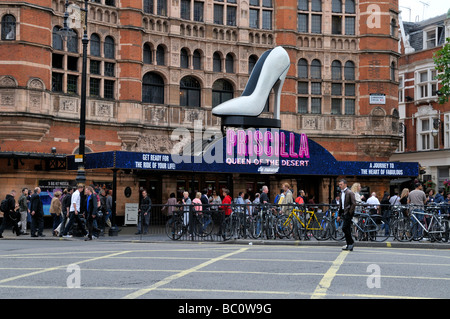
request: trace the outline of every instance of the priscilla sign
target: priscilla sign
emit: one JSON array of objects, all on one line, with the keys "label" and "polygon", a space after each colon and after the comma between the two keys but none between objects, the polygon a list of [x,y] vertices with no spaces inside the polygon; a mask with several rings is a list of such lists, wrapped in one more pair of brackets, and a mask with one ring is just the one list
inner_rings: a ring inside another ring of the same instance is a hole
[{"label": "priscilla sign", "polygon": [[[415,162],[372,162],[338,161],[323,147],[309,138],[305,134],[276,129],[229,129],[225,135],[213,141],[203,148],[202,141],[194,140],[194,150],[198,150],[195,155],[191,154],[192,147],[191,143],[184,143],[177,154],[163,154],[117,151],[86,154],[86,169],[100,168],[123,169],[139,169],[161,171],[180,171],[226,173],[282,174],[291,175],[309,175],[332,176],[344,175],[359,176],[414,177],[418,175],[419,164]],[[72,155],[68,159],[70,169],[77,169]]]}]

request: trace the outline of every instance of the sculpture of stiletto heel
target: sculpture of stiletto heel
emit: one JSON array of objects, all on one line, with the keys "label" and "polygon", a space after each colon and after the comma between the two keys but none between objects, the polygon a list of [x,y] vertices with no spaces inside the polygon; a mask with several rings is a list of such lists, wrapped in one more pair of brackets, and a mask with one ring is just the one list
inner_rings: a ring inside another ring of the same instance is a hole
[{"label": "sculpture of stiletto heel", "polygon": [[[281,47],[274,47],[276,48],[264,52],[257,62],[250,76],[247,84],[241,96],[227,101],[215,107],[212,111],[213,115],[221,117],[231,123],[238,124],[247,120],[243,119],[238,119],[244,117],[258,117],[262,112],[266,103],[272,87],[275,93],[274,119],[277,124],[280,118],[280,100],[282,88],[285,78],[290,66],[290,60],[286,50]],[[268,119],[259,119],[267,122]]]}]

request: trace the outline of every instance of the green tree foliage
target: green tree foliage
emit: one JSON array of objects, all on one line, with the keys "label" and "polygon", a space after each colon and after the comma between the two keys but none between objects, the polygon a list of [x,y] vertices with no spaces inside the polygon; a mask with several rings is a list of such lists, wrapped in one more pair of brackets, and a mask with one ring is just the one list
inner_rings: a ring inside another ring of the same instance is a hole
[{"label": "green tree foliage", "polygon": [[435,67],[438,72],[437,78],[440,82],[439,95],[439,103],[442,104],[448,102],[450,95],[450,38],[447,38],[444,46],[438,51],[434,54],[433,58],[435,63]]}]

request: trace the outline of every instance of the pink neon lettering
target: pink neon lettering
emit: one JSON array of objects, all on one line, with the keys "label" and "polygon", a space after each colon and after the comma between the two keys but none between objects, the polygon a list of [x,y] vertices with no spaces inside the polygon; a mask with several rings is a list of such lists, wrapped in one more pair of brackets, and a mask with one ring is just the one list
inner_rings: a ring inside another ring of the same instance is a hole
[{"label": "pink neon lettering", "polygon": [[281,132],[280,137],[280,156],[284,158],[287,158],[289,156],[285,149],[286,147],[285,135],[284,132]]},{"label": "pink neon lettering", "polygon": [[236,133],[232,130],[227,130],[227,155],[228,155],[232,156],[234,153],[233,151],[236,144]]},{"label": "pink neon lettering", "polygon": [[263,147],[261,142],[263,138],[262,134],[260,131],[256,131],[254,136],[256,144],[254,148],[255,154],[257,156],[261,156],[263,153]]},{"label": "pink neon lettering", "polygon": [[245,156],[246,154],[246,132],[243,130],[238,130],[237,135],[237,152],[238,156]]},{"label": "pink neon lettering", "polygon": [[298,156],[302,158],[304,157],[309,158],[310,158],[309,152],[308,139],[306,135],[307,134],[301,134],[300,147]]},{"label": "pink neon lettering", "polygon": [[290,137],[289,152],[289,156],[292,158],[297,158],[298,156],[298,154],[294,152],[295,142],[295,135],[292,133],[290,133]]},{"label": "pink neon lettering", "polygon": [[274,140],[273,139],[272,133],[270,131],[266,131],[264,134],[264,152],[266,156],[271,157],[273,153],[272,148],[270,141]]}]

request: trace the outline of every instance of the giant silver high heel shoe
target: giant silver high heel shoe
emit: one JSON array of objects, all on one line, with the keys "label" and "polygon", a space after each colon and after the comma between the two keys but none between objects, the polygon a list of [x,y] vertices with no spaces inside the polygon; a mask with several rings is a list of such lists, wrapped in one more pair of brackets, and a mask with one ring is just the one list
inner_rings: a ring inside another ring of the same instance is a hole
[{"label": "giant silver high heel shoe", "polygon": [[[222,118],[222,125],[228,126],[281,127],[280,116],[280,100],[282,88],[285,78],[290,66],[290,60],[288,54],[284,48],[279,46],[263,53],[256,63],[245,88],[241,96],[227,101],[213,108],[212,114]],[[262,112],[273,87],[275,95],[274,115],[274,119],[261,118],[257,118]]]}]

